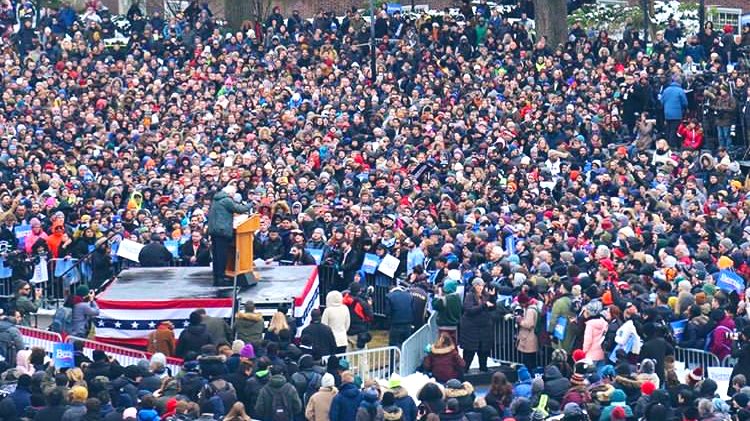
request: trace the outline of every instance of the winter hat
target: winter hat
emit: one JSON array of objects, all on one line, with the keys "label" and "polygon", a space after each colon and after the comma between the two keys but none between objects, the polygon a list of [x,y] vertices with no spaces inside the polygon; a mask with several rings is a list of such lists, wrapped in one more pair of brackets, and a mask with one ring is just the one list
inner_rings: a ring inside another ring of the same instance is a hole
[{"label": "winter hat", "polygon": [[525,365],[521,365],[520,367],[519,365],[517,376],[518,374],[518,380],[522,382],[531,380],[531,376],[528,369]]},{"label": "winter hat", "polygon": [[702,380],[703,376],[703,371],[702,367],[697,367],[689,373],[689,378],[696,382],[698,382]]},{"label": "winter hat", "polygon": [[136,419],[138,410],[134,407],[130,407],[126,409],[123,412],[122,416],[123,420],[131,419]]},{"label": "winter hat", "polygon": [[532,393],[538,393],[543,391],[544,389],[544,381],[542,377],[535,377],[532,381]]},{"label": "winter hat", "polygon": [[586,358],[586,352],[580,349],[577,349],[573,351],[572,356],[573,361],[576,362],[580,361]]},{"label": "winter hat", "polygon": [[708,296],[712,298],[716,291],[716,286],[712,284],[706,283],[703,286],[703,292]]},{"label": "winter hat", "polygon": [[454,379],[449,379],[445,384],[446,388],[449,389],[462,389],[463,385],[460,380]]},{"label": "winter hat", "polygon": [[167,358],[166,358],[165,354],[158,352],[153,354],[150,360],[150,363],[158,365],[162,367],[166,366],[167,362]]},{"label": "winter hat", "polygon": [[363,396],[366,401],[371,402],[375,402],[377,401],[379,397],[379,393],[377,389],[373,387],[369,387],[364,391],[364,395]]},{"label": "winter hat", "polygon": [[570,382],[572,385],[577,386],[583,386],[587,383],[584,377],[581,373],[574,373],[571,377]]},{"label": "winter hat", "polygon": [[232,341],[232,350],[233,354],[240,354],[241,351],[245,345],[245,342],[239,339]]},{"label": "winter hat", "polygon": [[733,399],[737,404],[740,408],[745,408],[747,407],[749,402],[750,402],[750,397],[747,395],[743,393],[738,393],[734,395]]},{"label": "winter hat", "polygon": [[641,372],[647,374],[653,374],[655,370],[655,364],[654,360],[646,358],[641,363]]},{"label": "winter hat", "polygon": [[627,398],[625,392],[620,389],[615,389],[612,393],[610,399],[610,400],[613,404],[616,403],[625,403]]},{"label": "winter hat", "polygon": [[401,377],[397,374],[394,373],[391,377],[388,383],[388,387],[389,389],[393,389],[397,388],[401,386]]},{"label": "winter hat", "polygon": [[706,293],[701,291],[695,294],[695,300],[696,304],[701,305],[705,304],[707,301],[707,297]]},{"label": "winter hat", "polygon": [[578,404],[574,402],[570,402],[565,405],[563,411],[563,416],[566,417],[572,417],[579,416],[583,415],[583,412],[581,408]]},{"label": "winter hat", "polygon": [[383,392],[383,396],[381,402],[382,406],[385,407],[391,406],[395,404],[395,398],[394,393],[390,391]]},{"label": "winter hat", "polygon": [[90,291],[89,287],[85,285],[79,285],[76,289],[76,295],[80,297],[84,297],[88,295]]},{"label": "winter hat", "polygon": [[624,421],[626,418],[625,412],[624,408],[620,406],[616,406],[611,412],[611,417],[609,418],[613,421],[620,421],[620,420]]},{"label": "winter hat", "polygon": [[732,268],[734,265],[734,263],[732,259],[726,256],[722,256],[718,259],[717,263],[717,267],[721,270]]},{"label": "winter hat", "polygon": [[253,345],[248,343],[244,345],[240,351],[240,357],[251,359],[255,358],[256,356]]},{"label": "winter hat", "polygon": [[449,279],[444,282],[443,287],[443,291],[447,294],[451,294],[456,292],[457,288],[457,283],[455,280]]},{"label": "winter hat", "polygon": [[332,374],[331,373],[327,373],[322,376],[321,381],[321,387],[334,387],[335,385],[335,380]]},{"label": "winter hat", "polygon": [[589,313],[593,316],[599,315],[602,312],[603,308],[601,301],[597,300],[592,300],[588,305],[587,303],[586,308]]},{"label": "winter hat", "polygon": [[654,383],[649,381],[645,381],[641,386],[641,392],[645,395],[646,395],[650,396],[656,389],[656,387]]}]

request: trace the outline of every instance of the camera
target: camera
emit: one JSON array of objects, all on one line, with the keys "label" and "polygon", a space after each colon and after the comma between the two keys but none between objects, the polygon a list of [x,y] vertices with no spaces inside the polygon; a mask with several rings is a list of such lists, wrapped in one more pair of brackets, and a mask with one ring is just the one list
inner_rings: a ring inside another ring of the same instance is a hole
[{"label": "camera", "polygon": [[514,316],[523,316],[524,313],[524,309],[520,307],[516,307],[513,312]]}]

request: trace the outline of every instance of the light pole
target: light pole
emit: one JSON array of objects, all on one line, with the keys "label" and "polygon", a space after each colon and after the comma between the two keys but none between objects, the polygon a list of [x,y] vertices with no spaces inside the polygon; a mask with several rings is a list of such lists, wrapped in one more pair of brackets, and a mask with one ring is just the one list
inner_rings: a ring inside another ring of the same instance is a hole
[{"label": "light pole", "polygon": [[704,30],[705,22],[705,0],[700,0],[699,3],[698,13],[699,25],[699,33]]},{"label": "light pole", "polygon": [[641,4],[643,19],[644,41],[644,49],[647,45],[649,36],[649,25],[648,4],[648,0],[641,0]]},{"label": "light pole", "polygon": [[370,58],[371,76],[371,80],[373,83],[376,79],[376,67],[375,36],[375,20],[376,18],[375,13],[374,0],[369,0],[370,16]]}]

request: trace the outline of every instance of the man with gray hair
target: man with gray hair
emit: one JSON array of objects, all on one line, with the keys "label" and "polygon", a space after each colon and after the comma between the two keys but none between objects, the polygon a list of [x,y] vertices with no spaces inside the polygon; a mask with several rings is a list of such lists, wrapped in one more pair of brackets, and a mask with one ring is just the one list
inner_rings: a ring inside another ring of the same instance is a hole
[{"label": "man with gray hair", "polygon": [[224,276],[228,255],[228,251],[233,238],[233,215],[236,214],[246,213],[250,211],[249,206],[237,202],[234,197],[237,192],[236,185],[230,184],[214,195],[209,212],[208,219],[208,233],[211,237],[211,243],[213,259],[213,265],[212,263],[214,284],[218,285],[224,280]]}]

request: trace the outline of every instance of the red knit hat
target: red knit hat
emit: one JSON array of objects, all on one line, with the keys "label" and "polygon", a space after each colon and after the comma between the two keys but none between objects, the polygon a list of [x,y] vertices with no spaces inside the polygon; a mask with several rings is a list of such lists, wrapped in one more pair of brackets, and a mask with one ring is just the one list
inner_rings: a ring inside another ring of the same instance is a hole
[{"label": "red knit hat", "polygon": [[645,395],[646,395],[650,396],[656,389],[656,388],[655,384],[649,381],[645,381],[641,386],[641,392]]},{"label": "red knit hat", "polygon": [[617,406],[612,410],[610,419],[613,421],[621,420],[625,420],[626,416],[624,408],[620,406]]},{"label": "red knit hat", "polygon": [[573,351],[572,356],[574,362],[577,362],[585,358],[586,357],[586,353],[582,350],[581,349],[577,349]]}]

